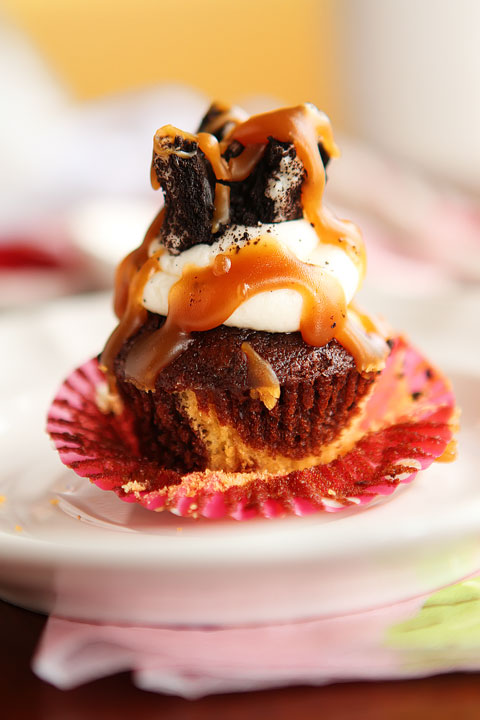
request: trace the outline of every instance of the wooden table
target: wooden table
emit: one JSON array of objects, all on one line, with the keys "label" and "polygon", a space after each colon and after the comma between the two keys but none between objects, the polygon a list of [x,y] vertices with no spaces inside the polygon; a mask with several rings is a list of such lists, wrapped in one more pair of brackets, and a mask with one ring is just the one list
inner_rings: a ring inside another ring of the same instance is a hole
[{"label": "wooden table", "polygon": [[126,717],[141,720],[174,718],[180,720],[244,720],[248,719],[303,720],[322,718],[369,720],[428,720],[433,717],[437,720],[478,720],[480,716],[480,674],[454,674],[413,681],[348,683],[330,685],[318,688],[294,687],[264,691],[211,696],[195,701],[188,701],[172,696],[142,692],[133,686],[127,673],[97,681],[68,692],[58,690],[36,678],[30,670],[30,660],[45,622],[45,617],[0,602],[0,717],[9,720],[113,720]]}]

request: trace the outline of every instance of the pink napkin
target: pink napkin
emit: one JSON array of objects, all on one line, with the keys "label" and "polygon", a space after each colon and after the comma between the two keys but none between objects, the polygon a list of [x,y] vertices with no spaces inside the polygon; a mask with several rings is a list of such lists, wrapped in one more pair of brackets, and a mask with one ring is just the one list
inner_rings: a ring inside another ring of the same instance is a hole
[{"label": "pink napkin", "polygon": [[291,684],[309,684],[318,685],[341,680],[407,678],[457,670],[480,670],[480,576],[473,577],[428,596],[417,598],[379,609],[337,617],[272,626],[198,628],[178,627],[126,627],[93,624],[50,617],[33,661],[33,669],[39,677],[61,689],[70,689],[83,683],[121,671],[132,670],[135,684],[144,689],[194,698],[213,693],[251,690]]}]

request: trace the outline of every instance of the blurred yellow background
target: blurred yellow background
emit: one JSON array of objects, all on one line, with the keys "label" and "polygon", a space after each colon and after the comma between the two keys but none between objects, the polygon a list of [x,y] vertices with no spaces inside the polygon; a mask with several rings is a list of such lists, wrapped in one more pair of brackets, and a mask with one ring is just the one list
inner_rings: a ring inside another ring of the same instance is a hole
[{"label": "blurred yellow background", "polygon": [[[185,84],[208,98],[243,104],[252,112],[274,105],[312,101],[330,116],[333,127],[433,176],[449,180],[477,195],[480,187],[480,144],[477,137],[480,120],[480,47],[477,30],[480,25],[480,2],[469,0],[280,0],[0,0],[7,22],[13,22],[77,104],[140,89]],[[450,146],[454,151],[444,151],[446,137]]]},{"label": "blurred yellow background", "polygon": [[151,0],[4,0],[8,13],[29,36],[57,74],[78,99],[89,99],[116,92],[166,82],[186,83],[204,92],[210,97],[233,102],[257,94],[273,96],[288,104],[310,100],[327,109],[333,90],[329,68],[331,0],[181,0],[175,1]]}]

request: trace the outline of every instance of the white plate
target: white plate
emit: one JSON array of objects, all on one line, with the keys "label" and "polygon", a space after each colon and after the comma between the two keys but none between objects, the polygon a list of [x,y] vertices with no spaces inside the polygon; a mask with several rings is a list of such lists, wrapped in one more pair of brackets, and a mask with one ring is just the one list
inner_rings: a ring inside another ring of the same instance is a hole
[{"label": "white plate", "polygon": [[100,349],[114,322],[106,295],[46,305],[33,312],[9,315],[0,319],[1,374],[0,441],[0,494],[6,498],[0,506],[0,597],[27,607],[71,617],[115,622],[205,624],[273,622],[358,611],[432,591],[480,568],[480,531],[479,434],[480,378],[462,371],[453,376],[464,417],[458,462],[447,465],[436,464],[385,502],[364,509],[278,520],[217,521],[180,519],[167,513],[155,513],[121,502],[114,494],[101,491],[62,466],[44,431],[46,410],[57,386],[66,374]]}]

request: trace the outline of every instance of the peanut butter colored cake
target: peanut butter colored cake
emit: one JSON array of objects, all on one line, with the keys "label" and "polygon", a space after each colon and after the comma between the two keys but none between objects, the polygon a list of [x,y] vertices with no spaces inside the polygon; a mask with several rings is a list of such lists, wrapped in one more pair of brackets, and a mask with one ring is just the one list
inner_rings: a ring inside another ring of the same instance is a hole
[{"label": "peanut butter colored cake", "polygon": [[212,105],[195,135],[166,125],[155,133],[151,175],[153,187],[163,191],[165,205],[153,222],[141,246],[123,261],[117,270],[115,307],[119,322],[101,356],[101,367],[107,374],[111,389],[132,412],[141,453],[162,467],[181,473],[207,470],[240,473],[251,471],[282,473],[326,463],[350,450],[359,438],[362,409],[389,353],[388,338],[374,321],[352,303],[365,274],[365,252],[360,232],[352,223],[336,218],[323,204],[326,166],[338,154],[328,118],[309,103],[249,117],[239,109]]}]

